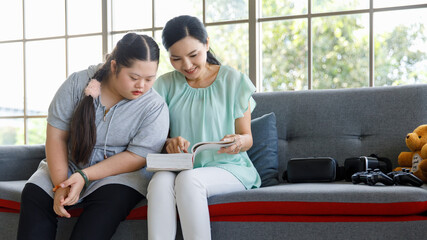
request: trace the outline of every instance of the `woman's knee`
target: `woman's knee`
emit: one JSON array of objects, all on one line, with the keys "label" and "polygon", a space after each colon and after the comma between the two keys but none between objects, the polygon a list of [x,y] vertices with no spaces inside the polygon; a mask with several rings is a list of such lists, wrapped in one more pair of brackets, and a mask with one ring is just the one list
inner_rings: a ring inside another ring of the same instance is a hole
[{"label": "woman's knee", "polygon": [[180,172],[177,176],[175,182],[175,191],[177,195],[180,194],[188,195],[188,194],[192,195],[198,192],[202,194],[206,195],[206,189],[203,183],[199,177],[199,173],[198,173],[197,169],[193,170],[189,170]]},{"label": "woman's knee", "polygon": [[146,196],[148,200],[154,195],[159,194],[167,194],[174,195],[174,187],[176,174],[172,172],[166,171],[160,171],[155,173],[149,183],[147,191],[147,196]]}]

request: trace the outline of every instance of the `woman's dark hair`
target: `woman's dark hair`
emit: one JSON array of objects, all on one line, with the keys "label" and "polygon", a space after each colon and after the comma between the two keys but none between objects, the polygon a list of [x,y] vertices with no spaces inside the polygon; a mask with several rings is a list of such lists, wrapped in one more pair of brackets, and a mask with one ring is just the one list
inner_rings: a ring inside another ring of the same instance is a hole
[{"label": "woman's dark hair", "polygon": [[[111,67],[111,61],[115,59],[117,68],[116,75],[120,72],[121,67],[131,67],[135,60],[159,62],[159,46],[151,37],[144,35],[140,35],[133,33],[127,33],[117,44],[113,51],[107,57],[106,61],[99,70],[98,69],[92,78],[93,78],[101,82],[107,79],[112,74]],[[91,155],[96,142],[96,136],[95,113],[94,100],[92,96],[85,96],[76,108],[71,120],[70,133],[70,139],[71,155],[74,162],[78,164],[80,163],[87,164]]]},{"label": "woman's dark hair", "polygon": [[[162,43],[167,51],[173,44],[182,39],[188,36],[190,36],[198,40],[205,45],[207,43],[208,35],[206,29],[203,24],[198,18],[186,15],[182,15],[174,18],[168,21],[165,26],[162,33]],[[207,54],[207,62],[216,65],[220,65],[220,63],[215,57],[210,48]]]}]

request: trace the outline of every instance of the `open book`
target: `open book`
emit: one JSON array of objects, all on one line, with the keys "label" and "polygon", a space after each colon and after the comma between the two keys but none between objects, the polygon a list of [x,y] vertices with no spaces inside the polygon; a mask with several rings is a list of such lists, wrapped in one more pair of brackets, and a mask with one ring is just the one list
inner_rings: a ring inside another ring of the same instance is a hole
[{"label": "open book", "polygon": [[163,170],[168,171],[180,171],[193,168],[194,157],[195,158],[197,154],[204,150],[218,150],[223,147],[227,147],[233,144],[235,141],[220,141],[216,142],[201,142],[194,144],[191,150],[192,153],[187,153],[155,154],[151,153],[147,155],[147,171],[159,171]]}]

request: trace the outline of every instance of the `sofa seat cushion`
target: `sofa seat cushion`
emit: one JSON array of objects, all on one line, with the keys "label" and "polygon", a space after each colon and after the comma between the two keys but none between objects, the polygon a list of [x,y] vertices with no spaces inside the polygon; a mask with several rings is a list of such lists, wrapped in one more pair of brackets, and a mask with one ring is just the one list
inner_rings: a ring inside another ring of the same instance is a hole
[{"label": "sofa seat cushion", "polygon": [[27,181],[24,180],[20,181],[0,181],[0,212],[14,212],[19,213],[20,206],[19,201],[20,203],[21,193],[22,191],[26,182]]},{"label": "sofa seat cushion", "polygon": [[[211,218],[214,221],[297,221],[329,221],[354,221],[393,221],[420,220],[418,215],[427,212],[427,183],[421,187],[401,186],[379,186],[355,185],[345,182],[336,182],[332,183],[317,183],[285,184],[214,196],[208,199]],[[12,181],[4,182],[0,181],[0,212],[6,212],[19,213],[21,192],[26,181]],[[147,219],[147,202],[145,198],[133,209],[127,218],[128,220]],[[82,210],[78,204],[69,210],[73,217],[79,216]],[[421,220],[427,220],[426,215]]]},{"label": "sofa seat cushion", "polygon": [[427,212],[427,186],[425,183],[422,187],[402,186],[381,186],[355,185],[345,182],[336,182],[334,183],[314,183],[292,184],[285,184],[215,196],[209,198],[211,216],[252,215],[343,215],[381,216],[414,215]]},{"label": "sofa seat cushion", "polygon": [[[20,209],[20,203],[21,193],[27,181],[23,180],[21,181],[0,181],[0,212],[19,213]],[[131,220],[138,219],[147,219],[147,203],[146,199],[144,199],[138,203],[128,216],[127,219]],[[72,217],[76,217],[80,215],[83,209],[78,205],[74,206],[69,210]]]}]

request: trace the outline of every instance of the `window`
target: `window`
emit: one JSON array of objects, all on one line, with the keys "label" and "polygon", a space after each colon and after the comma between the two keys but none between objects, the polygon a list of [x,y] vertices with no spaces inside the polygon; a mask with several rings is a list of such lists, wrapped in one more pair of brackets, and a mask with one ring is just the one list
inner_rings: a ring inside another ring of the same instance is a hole
[{"label": "window", "polygon": [[270,91],[316,89],[327,89],[395,85],[415,83],[427,83],[427,17],[425,13],[427,9],[427,1],[417,0],[406,1],[378,0],[350,0],[346,1],[332,0],[311,0],[307,1],[291,0],[261,0],[261,16],[258,20],[261,24],[261,58],[260,83],[257,87],[262,91]]},{"label": "window", "polygon": [[3,75],[0,81],[1,88],[0,93],[0,144],[45,144],[46,118],[49,104],[58,88],[70,73],[86,67],[90,64],[102,61],[102,20],[101,1],[95,0],[75,0],[69,1],[47,0],[25,0],[23,1],[5,1],[0,4],[0,50],[2,57],[0,61],[0,68]]},{"label": "window", "polygon": [[427,83],[427,0],[350,0],[346,1],[332,0],[105,0],[23,0],[19,1],[5,1],[0,4],[0,50],[1,54],[0,69],[3,75],[0,82],[0,144],[41,144],[45,143],[46,117],[49,104],[56,91],[69,74],[102,61],[105,54],[110,52],[119,39],[127,32],[132,31],[153,36],[160,45],[161,53],[158,75],[172,70],[167,53],[161,43],[161,32],[164,25],[170,18],[184,14],[196,16],[205,23],[210,39],[211,48],[220,61],[237,69],[250,76],[259,91],[278,91],[385,86],[416,83]]}]

